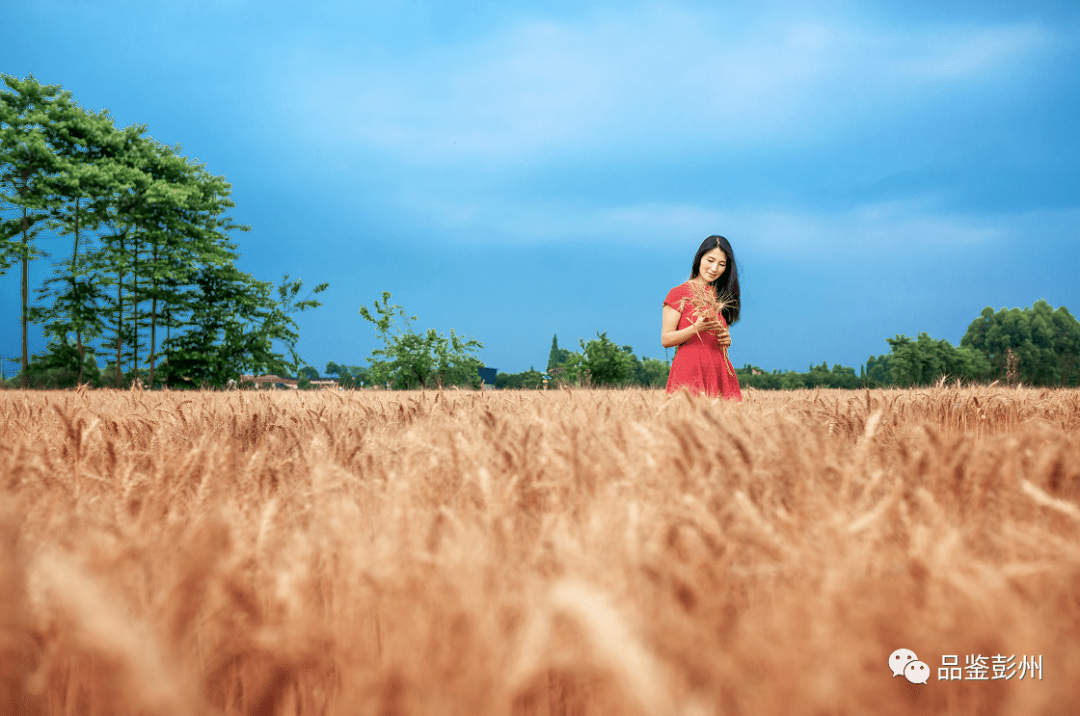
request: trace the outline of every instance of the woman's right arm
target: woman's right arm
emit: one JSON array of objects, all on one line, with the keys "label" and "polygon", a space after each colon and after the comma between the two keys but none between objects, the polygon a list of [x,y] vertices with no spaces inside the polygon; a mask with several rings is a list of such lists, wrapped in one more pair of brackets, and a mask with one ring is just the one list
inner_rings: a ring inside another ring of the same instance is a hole
[{"label": "woman's right arm", "polygon": [[676,330],[681,316],[680,312],[665,303],[663,308],[662,331],[661,342],[664,348],[668,348],[681,345],[696,333],[701,331],[716,330],[720,327],[719,321],[707,321],[700,317],[695,324],[681,330]]}]

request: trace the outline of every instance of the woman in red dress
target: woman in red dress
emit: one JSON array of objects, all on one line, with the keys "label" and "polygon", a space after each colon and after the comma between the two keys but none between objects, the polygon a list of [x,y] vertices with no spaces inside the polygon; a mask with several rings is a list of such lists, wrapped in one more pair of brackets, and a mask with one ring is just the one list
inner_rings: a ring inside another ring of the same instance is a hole
[{"label": "woman in red dress", "polygon": [[[736,263],[731,247],[726,238],[714,235],[709,237],[701,244],[695,256],[689,281],[672,289],[664,301],[662,327],[662,346],[667,347],[677,346],[667,385],[667,392],[672,393],[685,386],[694,394],[703,392],[713,397],[719,396],[742,402],[741,390],[727,353],[731,340],[727,327],[739,320],[740,294]],[[712,302],[721,301],[723,309],[705,316],[691,304],[696,299],[700,306],[705,290]]]}]

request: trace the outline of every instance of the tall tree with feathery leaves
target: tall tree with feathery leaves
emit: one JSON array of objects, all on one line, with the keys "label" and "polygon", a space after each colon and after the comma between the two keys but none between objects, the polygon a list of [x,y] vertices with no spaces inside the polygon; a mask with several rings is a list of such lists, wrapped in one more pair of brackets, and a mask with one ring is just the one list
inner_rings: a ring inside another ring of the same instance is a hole
[{"label": "tall tree with feathery leaves", "polygon": [[33,244],[49,219],[49,208],[55,200],[50,191],[50,179],[60,170],[60,162],[49,140],[49,127],[71,109],[71,95],[56,85],[43,85],[31,76],[23,80],[7,75],[1,75],[7,90],[0,90],[0,205],[6,214],[0,224],[0,270],[6,270],[15,260],[21,265],[21,325],[22,387],[29,387],[28,369],[27,326],[30,318],[28,269],[30,261],[45,254]]},{"label": "tall tree with feathery leaves", "polygon": [[52,143],[60,162],[57,173],[51,179],[55,201],[50,205],[48,226],[59,236],[72,238],[71,258],[64,258],[54,263],[54,274],[37,291],[40,303],[30,309],[32,321],[45,324],[46,332],[53,341],[68,345],[72,333],[75,338],[74,354],[78,361],[77,380],[82,384],[88,339],[94,339],[102,333],[103,324],[98,305],[103,296],[99,278],[91,269],[87,258],[95,248],[95,232],[105,218],[108,197],[115,192],[117,184],[115,154],[121,139],[108,112],[92,113],[72,102],[61,117],[50,126]]}]

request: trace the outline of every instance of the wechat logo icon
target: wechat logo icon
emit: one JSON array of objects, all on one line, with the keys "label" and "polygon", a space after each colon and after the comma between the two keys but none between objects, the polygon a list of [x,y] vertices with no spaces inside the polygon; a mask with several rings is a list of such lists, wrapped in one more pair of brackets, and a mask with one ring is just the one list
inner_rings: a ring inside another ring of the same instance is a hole
[{"label": "wechat logo icon", "polygon": [[912,650],[903,648],[893,651],[889,658],[889,666],[894,677],[902,675],[911,683],[926,684],[930,675],[930,670],[927,664],[919,660],[916,654]]}]

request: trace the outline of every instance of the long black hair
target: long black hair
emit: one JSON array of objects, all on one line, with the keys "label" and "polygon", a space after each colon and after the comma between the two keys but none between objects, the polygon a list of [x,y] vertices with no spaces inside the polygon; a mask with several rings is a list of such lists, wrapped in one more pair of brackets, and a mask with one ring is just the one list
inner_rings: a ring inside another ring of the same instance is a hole
[{"label": "long black hair", "polygon": [[697,251],[692,264],[691,279],[698,277],[702,258],[708,251],[718,248],[726,254],[727,264],[724,271],[717,279],[710,283],[719,298],[726,302],[726,306],[721,313],[729,326],[734,324],[739,320],[740,310],[740,289],[735,256],[728,240],[722,236],[712,235],[704,240]]}]

